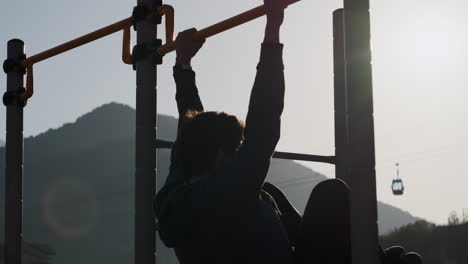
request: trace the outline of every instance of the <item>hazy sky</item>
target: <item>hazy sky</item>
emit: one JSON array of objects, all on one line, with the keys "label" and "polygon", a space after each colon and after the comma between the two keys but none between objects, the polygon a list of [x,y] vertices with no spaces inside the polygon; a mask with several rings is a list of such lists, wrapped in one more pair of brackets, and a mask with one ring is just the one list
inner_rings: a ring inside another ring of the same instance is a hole
[{"label": "hazy sky", "polygon": [[[468,208],[468,126],[466,122],[468,106],[465,102],[468,97],[468,49],[468,2],[463,0],[373,0],[371,8],[378,199],[406,210],[417,216],[439,223],[445,223],[450,212]],[[333,115],[332,12],[343,4],[340,0],[302,1],[287,9],[281,40],[285,45],[284,55],[287,92],[281,139],[278,150],[332,155],[334,150]],[[120,61],[122,34],[118,33],[35,66],[35,94],[25,110],[25,135],[34,135],[73,121],[79,116],[102,104],[113,101],[135,106],[135,72]],[[7,40],[18,37],[25,41],[28,55],[35,54],[48,48],[129,16],[136,1],[120,0],[84,0],[78,1],[40,0],[2,1],[0,12],[0,50],[5,58]],[[253,81],[263,32],[264,18],[209,39],[194,62],[200,93],[207,110],[223,110],[245,117],[250,89]],[[261,0],[228,1],[212,0],[180,1],[165,1],[176,8],[176,32],[192,26],[201,28],[261,4]],[[164,58],[165,63],[158,72],[158,112],[175,116],[174,89],[171,70],[175,58],[172,53]],[[397,160],[401,165],[401,174],[407,191],[403,197],[394,197],[390,190],[390,184],[395,175],[394,164]],[[334,167],[326,165],[306,164],[330,177],[334,177]],[[5,131],[5,107],[0,107],[0,130]],[[0,73],[1,88],[5,90],[6,76]]]}]

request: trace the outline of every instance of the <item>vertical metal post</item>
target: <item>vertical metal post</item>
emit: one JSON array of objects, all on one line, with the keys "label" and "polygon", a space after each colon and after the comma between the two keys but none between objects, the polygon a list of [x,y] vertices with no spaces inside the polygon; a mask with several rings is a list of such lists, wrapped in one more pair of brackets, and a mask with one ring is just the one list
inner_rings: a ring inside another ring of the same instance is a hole
[{"label": "vertical metal post", "polygon": [[349,151],[353,153],[348,154],[350,179],[348,183],[351,190],[351,211],[352,263],[357,264],[373,264],[378,263],[378,239],[377,216],[375,161],[373,104],[370,32],[369,0],[344,0],[346,81],[347,90]]},{"label": "vertical metal post", "polygon": [[[149,56],[136,62],[136,123],[135,146],[135,211],[134,234],[134,264],[155,264],[155,257],[156,239],[155,232],[156,230],[152,203],[156,190],[156,93],[156,62],[152,56]],[[149,19],[144,19],[136,22],[137,38],[137,45],[150,45],[156,40],[157,32],[157,28],[153,21]],[[147,8],[147,10],[153,10],[156,6],[160,5],[161,0],[137,0],[138,6],[142,6]]]},{"label": "vertical metal post", "polygon": [[[21,264],[22,246],[22,210],[23,152],[23,103],[18,99],[23,90],[24,72],[16,66],[8,70],[4,67],[7,74],[7,92],[4,97],[4,103],[6,106],[6,153],[5,202],[5,245],[4,249],[5,263],[12,264]],[[18,63],[25,57],[24,48],[24,42],[18,39],[13,39],[8,42],[8,50],[7,55],[9,61]],[[4,66],[8,63],[6,61]]]},{"label": "vertical metal post", "polygon": [[[348,125],[346,75],[345,50],[344,15],[344,9],[340,8],[333,12],[333,36],[334,58],[334,88],[335,130],[335,156],[336,160],[335,167],[335,177],[344,181],[347,183],[350,181],[347,161],[349,153],[348,144],[349,146],[348,133]],[[350,232],[351,223],[350,212],[346,212],[348,229],[344,229]],[[347,255],[343,263],[352,264],[352,255]],[[348,245],[351,245],[351,233],[347,233],[342,237],[347,239]],[[349,204],[347,208],[349,210],[350,206]],[[348,248],[350,254],[351,248]]]},{"label": "vertical metal post", "polygon": [[333,12],[333,34],[334,42],[333,40],[334,50],[334,87],[335,131],[335,155],[336,159],[335,170],[335,177],[348,182],[349,180],[346,173],[347,169],[345,164],[348,141],[347,105],[346,77],[345,66],[345,56],[344,15],[344,11],[341,7]]}]

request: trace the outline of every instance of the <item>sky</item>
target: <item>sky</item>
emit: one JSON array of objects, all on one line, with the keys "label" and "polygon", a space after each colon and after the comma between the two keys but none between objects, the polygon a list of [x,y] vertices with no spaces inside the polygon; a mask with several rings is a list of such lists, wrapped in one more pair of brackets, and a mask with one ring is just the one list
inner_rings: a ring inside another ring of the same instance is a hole
[{"label": "sky", "polygon": [[[468,3],[464,0],[371,0],[371,13],[377,185],[378,199],[438,224],[444,224],[452,210],[461,213],[468,205],[468,123],[464,122],[468,113],[468,91],[465,87],[468,83],[468,32]],[[335,0],[317,1],[303,0],[287,9],[281,36],[284,47],[285,76],[287,88],[281,138],[277,150],[327,155],[334,155],[332,12],[342,6],[342,1]],[[121,62],[121,32],[35,65],[35,94],[25,109],[25,136],[35,135],[60,126],[105,103],[118,102],[135,107],[135,74],[131,67]],[[42,0],[2,1],[0,8],[0,53],[6,58],[6,44],[9,39],[19,38],[25,41],[27,54],[32,55],[94,30],[130,16],[136,1],[120,0],[86,0],[76,1]],[[209,39],[193,61],[201,97],[207,110],[221,110],[245,117],[266,19],[262,18]],[[164,3],[173,5],[176,11],[175,32],[192,27],[200,29],[261,4],[261,0],[227,1],[214,0],[168,1]],[[171,73],[176,55],[168,54],[158,72],[158,113],[175,116],[174,87]],[[395,162],[400,162],[400,175],[405,185],[405,195],[398,197],[391,194],[390,184],[396,173]],[[302,163],[330,177],[334,177],[334,167],[312,163]],[[5,107],[0,107],[0,132],[5,130]],[[0,88],[6,90],[6,74],[0,74]],[[6,138],[3,131],[0,140]]]}]

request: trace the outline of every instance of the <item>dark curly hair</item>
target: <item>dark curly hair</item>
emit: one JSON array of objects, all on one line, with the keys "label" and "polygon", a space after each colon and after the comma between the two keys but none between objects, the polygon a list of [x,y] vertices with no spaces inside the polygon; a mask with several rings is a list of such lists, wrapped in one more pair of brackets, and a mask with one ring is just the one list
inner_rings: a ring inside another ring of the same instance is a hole
[{"label": "dark curly hair", "polygon": [[222,112],[216,112],[212,111],[206,112],[188,111],[182,121],[180,130],[176,145],[177,158],[186,180],[199,177],[209,169],[214,168],[219,150],[229,155],[237,151],[243,141],[244,123],[235,116]]}]

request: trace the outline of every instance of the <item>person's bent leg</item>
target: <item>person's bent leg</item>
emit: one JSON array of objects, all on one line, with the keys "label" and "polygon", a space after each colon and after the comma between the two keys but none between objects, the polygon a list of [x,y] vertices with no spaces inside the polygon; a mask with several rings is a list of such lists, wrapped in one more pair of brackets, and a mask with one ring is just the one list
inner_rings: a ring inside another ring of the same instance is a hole
[{"label": "person's bent leg", "polygon": [[349,193],[349,189],[345,183],[338,179],[333,179],[321,182],[312,191],[304,212],[301,229],[299,236],[298,242],[295,248],[294,264],[326,263],[341,264],[351,264],[350,222]]},{"label": "person's bent leg", "polygon": [[276,186],[268,182],[265,182],[262,188],[262,190],[268,193],[273,199],[277,207],[280,212],[280,217],[283,224],[288,234],[289,240],[294,247],[297,242],[298,237],[302,220],[302,216],[294,206],[290,202],[282,191]]}]

